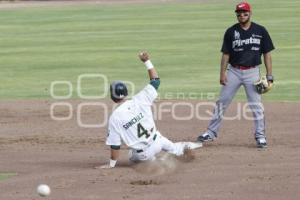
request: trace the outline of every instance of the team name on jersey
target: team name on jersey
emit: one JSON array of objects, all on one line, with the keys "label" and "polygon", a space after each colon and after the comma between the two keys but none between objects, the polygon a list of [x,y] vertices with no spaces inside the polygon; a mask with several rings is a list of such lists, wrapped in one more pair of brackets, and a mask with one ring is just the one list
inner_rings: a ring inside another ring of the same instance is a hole
[{"label": "team name on jersey", "polygon": [[136,116],[130,120],[130,121],[123,125],[123,128],[126,130],[136,123],[140,121],[140,120],[144,118],[143,114],[142,113],[138,113],[140,114]]},{"label": "team name on jersey", "polygon": [[243,45],[253,44],[257,44],[260,45],[261,41],[261,39],[260,38],[256,38],[250,37],[250,38],[242,40],[240,39],[234,40],[232,43],[232,48],[244,46]]}]

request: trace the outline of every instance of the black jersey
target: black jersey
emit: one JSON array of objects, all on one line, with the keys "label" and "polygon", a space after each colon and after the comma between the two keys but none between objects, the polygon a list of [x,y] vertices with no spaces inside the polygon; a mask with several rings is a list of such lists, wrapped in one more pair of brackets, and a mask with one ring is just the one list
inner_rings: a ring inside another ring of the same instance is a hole
[{"label": "black jersey", "polygon": [[253,22],[251,22],[251,25],[248,30],[243,30],[238,23],[227,29],[225,33],[222,47],[221,52],[225,53],[230,55],[229,63],[234,66],[256,66],[261,64],[261,55],[268,52],[272,51],[274,48],[272,41],[268,32],[264,27]]}]

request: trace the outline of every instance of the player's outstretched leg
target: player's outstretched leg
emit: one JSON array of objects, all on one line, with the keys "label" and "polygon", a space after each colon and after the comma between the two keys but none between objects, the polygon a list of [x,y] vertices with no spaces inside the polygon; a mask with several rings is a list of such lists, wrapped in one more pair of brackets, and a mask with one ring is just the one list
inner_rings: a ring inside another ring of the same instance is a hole
[{"label": "player's outstretched leg", "polygon": [[134,161],[132,162],[145,161],[151,161],[156,159],[156,155],[163,150],[164,151],[171,154],[178,156],[182,156],[183,155],[189,151],[202,147],[202,143],[186,142],[180,142],[174,143],[165,137],[161,135],[160,136],[159,132],[157,138],[153,144],[152,144],[147,148],[141,151],[139,150],[135,150],[133,149],[129,151],[129,160]]},{"label": "player's outstretched leg", "polygon": [[165,137],[163,136],[161,136],[160,141],[162,146],[162,150],[163,150],[169,153],[173,154],[177,156],[180,156],[184,154],[187,149],[191,150],[196,149],[202,147],[202,143],[184,142],[180,142],[174,143]]}]

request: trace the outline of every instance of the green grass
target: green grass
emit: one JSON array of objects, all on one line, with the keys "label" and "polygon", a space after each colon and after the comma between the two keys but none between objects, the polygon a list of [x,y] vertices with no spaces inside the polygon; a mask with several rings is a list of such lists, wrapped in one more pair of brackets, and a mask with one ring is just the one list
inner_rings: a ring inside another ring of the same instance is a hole
[{"label": "green grass", "polygon": [[0,171],[0,181],[3,181],[7,179],[16,175],[16,173],[1,173]]},{"label": "green grass", "polygon": [[[147,83],[147,74],[145,69],[137,58],[137,52],[144,49],[148,50],[151,54],[153,63],[156,65],[162,81],[160,92],[162,97],[167,93],[173,92],[195,93],[218,92],[220,88],[218,83],[220,52],[223,34],[226,28],[236,22],[233,11],[234,3],[221,2],[217,3],[184,3],[123,5],[69,6],[8,9],[0,11],[0,99],[45,99],[50,98],[50,82],[57,80],[67,80],[72,82],[74,90],[72,97],[77,99],[76,86],[77,78],[80,74],[89,73],[100,73],[106,75],[109,81],[117,79],[127,80],[134,82],[138,89]],[[253,21],[264,25],[270,33],[276,47],[273,56],[274,74],[276,81],[276,85],[273,91],[263,97],[267,100],[290,101],[300,101],[300,70],[299,66],[300,60],[300,1],[292,0],[273,0],[271,5],[267,0],[253,0]],[[98,80],[84,82],[84,94],[100,94],[103,87]],[[55,93],[60,94],[67,94],[66,88],[62,87]],[[244,93],[242,89],[236,97],[244,100]]]}]

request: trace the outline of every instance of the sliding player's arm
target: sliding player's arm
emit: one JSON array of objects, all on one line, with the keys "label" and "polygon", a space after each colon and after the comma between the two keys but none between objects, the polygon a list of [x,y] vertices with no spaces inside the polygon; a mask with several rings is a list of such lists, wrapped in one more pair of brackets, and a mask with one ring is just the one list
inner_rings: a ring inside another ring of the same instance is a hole
[{"label": "sliding player's arm", "polygon": [[149,76],[150,80],[150,84],[157,90],[160,84],[160,78],[158,76],[157,72],[152,63],[150,60],[149,54],[146,52],[141,52],[139,55],[140,60],[144,63],[148,71]]},{"label": "sliding player's arm", "polygon": [[113,168],[115,167],[118,159],[119,158],[120,146],[116,146],[112,145],[110,146],[111,148],[111,154],[109,163],[106,164],[101,166],[102,169],[106,169]]},{"label": "sliding player's arm", "polygon": [[109,168],[113,168],[115,167],[120,154],[121,138],[119,134],[118,134],[120,131],[118,127],[118,122],[115,118],[111,117],[109,120],[108,129],[108,134],[106,142],[106,145],[110,146],[110,159],[108,163],[104,165],[100,166],[100,168],[105,169]]}]

